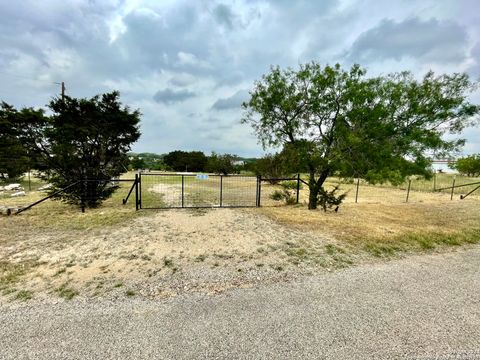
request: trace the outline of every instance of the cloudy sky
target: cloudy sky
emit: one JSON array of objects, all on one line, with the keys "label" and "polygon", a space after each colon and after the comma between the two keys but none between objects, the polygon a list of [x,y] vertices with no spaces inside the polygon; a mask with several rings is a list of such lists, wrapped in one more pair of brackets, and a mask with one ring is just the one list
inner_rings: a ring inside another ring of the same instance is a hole
[{"label": "cloudy sky", "polygon": [[[418,77],[430,69],[439,72],[467,72],[477,80],[480,76],[480,2],[476,0],[363,0],[359,1],[347,0],[260,0],[219,1],[195,0],[123,0],[41,0],[0,0],[0,99],[17,106],[43,106],[61,90],[58,82],[65,81],[68,94],[75,97],[89,97],[99,93],[116,89],[120,91],[123,102],[142,111],[142,137],[134,147],[134,151],[166,152],[176,149],[228,152],[246,156],[256,156],[263,153],[249,127],[238,123],[242,113],[240,107],[254,81],[267,71],[272,64],[286,67],[313,60],[326,64],[339,63],[347,67],[356,62],[366,67],[371,75],[411,69]],[[468,140],[465,153],[480,152],[480,130],[470,129],[464,134]],[[471,97],[476,102],[480,102],[480,91]]]}]

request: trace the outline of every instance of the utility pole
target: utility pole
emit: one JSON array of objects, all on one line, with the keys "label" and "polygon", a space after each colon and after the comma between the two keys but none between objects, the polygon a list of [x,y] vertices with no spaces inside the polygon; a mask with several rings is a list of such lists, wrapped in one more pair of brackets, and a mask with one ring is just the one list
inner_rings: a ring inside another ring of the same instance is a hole
[{"label": "utility pole", "polygon": [[56,84],[61,85],[61,96],[62,102],[64,102],[65,94],[65,89],[66,91],[65,84],[63,81],[61,83],[57,82],[53,83]]},{"label": "utility pole", "polygon": [[62,100],[64,103],[65,91],[65,84],[62,80],[61,85],[61,94]]}]

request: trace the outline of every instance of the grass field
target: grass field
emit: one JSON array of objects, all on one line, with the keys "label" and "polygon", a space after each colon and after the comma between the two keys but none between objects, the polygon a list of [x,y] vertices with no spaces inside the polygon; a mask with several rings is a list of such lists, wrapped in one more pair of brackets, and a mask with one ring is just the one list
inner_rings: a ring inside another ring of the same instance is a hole
[{"label": "grass field", "polygon": [[[309,194],[305,188],[301,191],[300,204],[286,207],[267,196],[278,187],[262,184],[262,204],[262,208],[240,209],[136,210],[133,198],[124,206],[122,202],[132,184],[122,182],[118,191],[100,207],[81,213],[79,208],[57,201],[49,200],[19,215],[0,217],[0,301],[26,301],[31,299],[109,296],[169,296],[186,291],[218,292],[231,287],[248,286],[267,281],[278,281],[300,274],[338,268],[413,253],[441,251],[459,246],[470,246],[480,241],[480,200],[478,195],[460,201],[457,195],[451,202],[450,195],[412,190],[410,203],[405,203],[405,189],[385,186],[360,186],[359,204],[354,203],[355,184],[342,184],[343,189],[350,191],[347,201],[338,212],[309,211],[305,204]],[[168,204],[169,200],[178,202],[178,175],[171,175],[161,182],[147,176],[142,179],[143,202]],[[195,204],[208,204],[219,200],[219,178],[210,177],[208,181],[191,178],[184,180],[185,201]],[[223,178],[225,189],[234,191],[222,193],[227,204],[243,199],[246,190],[255,199],[251,183]],[[1,198],[0,205],[26,205],[45,196],[41,192],[33,191],[21,198]],[[330,179],[328,184],[333,185],[338,179]],[[123,178],[133,178],[133,174],[125,174]]]}]

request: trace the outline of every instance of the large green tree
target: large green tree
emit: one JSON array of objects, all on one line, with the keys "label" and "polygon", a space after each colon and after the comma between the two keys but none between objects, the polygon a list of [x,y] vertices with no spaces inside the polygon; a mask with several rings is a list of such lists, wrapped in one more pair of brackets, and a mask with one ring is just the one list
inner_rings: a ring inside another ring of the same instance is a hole
[{"label": "large green tree", "polygon": [[472,177],[480,176],[480,154],[475,154],[457,159],[455,162],[449,165],[451,168],[457,170],[461,174]]},{"label": "large green tree", "polygon": [[208,158],[205,168],[207,172],[226,175],[236,173],[238,173],[238,167],[235,162],[239,160],[239,156],[228,154],[218,154],[213,152]]},{"label": "large green tree", "polygon": [[2,102],[0,105],[0,179],[4,179],[14,180],[21,176],[33,166],[36,166],[32,162],[27,150],[23,145],[22,135],[26,125],[31,117],[39,117],[43,116],[42,111],[29,108],[18,111],[12,106]]},{"label": "large green tree", "polygon": [[[23,130],[23,140],[30,154],[35,157],[37,162],[43,164],[44,169],[40,175],[54,186],[52,192],[59,188],[63,188],[77,181],[82,181],[78,186],[74,186],[64,193],[60,194],[63,199],[76,204],[82,203],[89,207],[96,207],[105,199],[110,196],[115,189],[107,180],[118,176],[125,171],[128,160],[127,153],[132,145],[140,136],[139,128],[140,114],[138,110],[131,110],[120,102],[118,91],[95,96],[89,99],[78,99],[69,97],[53,99],[48,106],[52,114],[48,116],[42,116],[32,117]],[[89,180],[104,180],[102,182]]]},{"label": "large green tree", "polygon": [[430,156],[442,156],[458,149],[465,142],[461,139],[445,140],[444,133],[459,134],[479,112],[479,107],[469,102],[467,97],[477,84],[470,81],[467,74],[439,75],[429,72],[419,81],[409,72],[367,78],[365,70],[356,64],[346,71],[338,65],[322,67],[316,62],[301,65],[299,70],[274,68],[255,83],[249,100],[243,104],[244,114],[242,121],[252,125],[264,148],[271,147],[283,148],[284,153],[290,155],[292,170],[306,170],[309,175],[309,209],[315,209],[327,177],[333,175],[362,177],[372,182],[385,181],[399,182],[409,175],[418,174],[429,176]]},{"label": "large green tree", "polygon": [[204,171],[207,162],[207,158],[203,152],[199,151],[193,151],[189,152],[178,150],[170,152],[164,156],[164,162],[167,166],[176,171],[190,171],[194,172],[199,171]]}]

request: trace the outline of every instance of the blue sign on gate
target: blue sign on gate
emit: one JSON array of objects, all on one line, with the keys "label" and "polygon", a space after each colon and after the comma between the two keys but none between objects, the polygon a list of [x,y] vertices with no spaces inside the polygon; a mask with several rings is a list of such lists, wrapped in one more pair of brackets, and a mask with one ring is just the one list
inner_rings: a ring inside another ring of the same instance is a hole
[{"label": "blue sign on gate", "polygon": [[209,176],[206,174],[197,174],[196,177],[196,179],[201,180],[208,180]]}]

